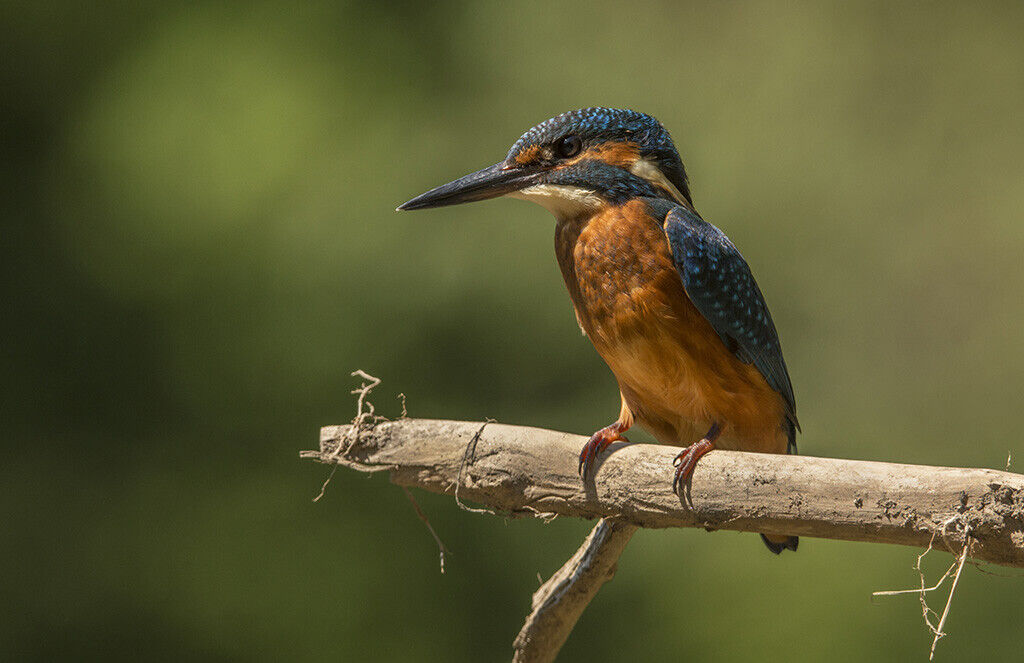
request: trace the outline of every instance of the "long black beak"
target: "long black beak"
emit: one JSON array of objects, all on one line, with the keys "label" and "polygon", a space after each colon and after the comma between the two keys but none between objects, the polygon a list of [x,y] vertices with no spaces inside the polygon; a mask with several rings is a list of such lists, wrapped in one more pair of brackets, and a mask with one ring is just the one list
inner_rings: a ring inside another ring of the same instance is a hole
[{"label": "long black beak", "polygon": [[423,209],[446,206],[495,198],[528,187],[538,173],[538,169],[511,166],[501,162],[428,191],[399,206],[396,211]]}]

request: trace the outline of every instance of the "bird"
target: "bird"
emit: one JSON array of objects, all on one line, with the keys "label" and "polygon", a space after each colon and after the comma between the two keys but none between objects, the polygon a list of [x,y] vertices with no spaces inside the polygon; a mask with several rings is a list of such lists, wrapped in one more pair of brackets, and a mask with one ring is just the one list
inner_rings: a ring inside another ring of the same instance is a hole
[{"label": "bird", "polygon": [[[728,236],[696,212],[685,168],[668,130],[653,116],[627,109],[592,107],[562,113],[533,127],[516,140],[502,161],[430,190],[398,206],[399,211],[441,207],[507,196],[540,204],[555,216],[555,254],[581,329],[613,373],[619,387],[621,406],[617,420],[594,433],[580,452],[578,467],[584,481],[593,475],[598,457],[636,423],[651,433],[659,443],[686,447],[675,457],[672,490],[682,498],[700,458],[715,448],[780,454],[796,452],[797,417],[794,392],[773,318],[747,263]],[[798,549],[798,537],[760,534],[772,553]]]}]

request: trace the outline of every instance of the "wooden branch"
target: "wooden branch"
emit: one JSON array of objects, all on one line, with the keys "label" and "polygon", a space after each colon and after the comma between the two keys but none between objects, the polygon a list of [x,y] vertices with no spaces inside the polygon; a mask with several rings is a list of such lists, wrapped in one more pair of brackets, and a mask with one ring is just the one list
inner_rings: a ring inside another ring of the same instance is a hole
[{"label": "wooden branch", "polygon": [[512,663],[548,663],[554,660],[584,610],[602,585],[614,576],[621,553],[637,529],[636,525],[605,519],[601,519],[576,553],[546,582],[533,595],[531,612],[513,644],[515,652]]},{"label": "wooden branch", "polygon": [[680,449],[667,446],[617,443],[599,460],[595,477],[583,483],[577,474],[577,457],[586,437],[540,429],[479,422],[404,419],[367,426],[354,436],[347,425],[322,428],[320,450],[303,452],[302,456],[365,471],[389,470],[393,483],[456,496],[459,501],[473,501],[513,515],[556,515],[583,518],[608,517],[641,527],[701,527],[925,547],[929,544],[958,555],[963,548],[965,528],[969,528],[974,559],[1012,567],[1024,567],[1024,475],[985,469],[950,468],[822,458],[714,451],[700,461],[692,478],[692,492],[685,502],[671,492],[672,460]]},{"label": "wooden branch", "polygon": [[487,423],[405,419],[367,425],[369,417],[361,416],[355,425],[323,427],[319,450],[302,452],[302,456],[363,471],[389,470],[394,483],[452,495],[462,508],[466,499],[514,515],[602,518],[576,554],[535,593],[531,612],[514,643],[514,662],[545,663],[552,662],[587,604],[615,571],[617,560],[637,527],[699,527],[931,547],[1005,566],[1024,567],[1024,476],[1000,471],[715,451],[698,462],[688,494],[682,500],[671,491],[672,460],[680,449],[656,445],[615,444],[599,459],[595,476],[583,483],[577,474],[577,459],[586,437],[540,429]]}]

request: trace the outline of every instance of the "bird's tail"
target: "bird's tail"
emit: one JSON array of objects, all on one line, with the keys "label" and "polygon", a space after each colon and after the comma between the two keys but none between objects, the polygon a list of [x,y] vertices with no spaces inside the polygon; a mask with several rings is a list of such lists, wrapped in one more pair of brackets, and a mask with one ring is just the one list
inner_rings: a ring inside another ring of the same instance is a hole
[{"label": "bird's tail", "polygon": [[[790,550],[795,552],[798,548],[799,538],[795,536],[772,536],[761,534],[761,537],[766,547],[773,553],[777,555],[784,550]],[[794,421],[787,420],[786,424],[788,441],[787,453],[796,454],[796,426]]]},{"label": "bird's tail", "polygon": [[766,547],[774,554],[779,554],[784,550],[790,550],[795,552],[798,549],[799,537],[793,536],[772,536],[761,534],[761,537]]}]

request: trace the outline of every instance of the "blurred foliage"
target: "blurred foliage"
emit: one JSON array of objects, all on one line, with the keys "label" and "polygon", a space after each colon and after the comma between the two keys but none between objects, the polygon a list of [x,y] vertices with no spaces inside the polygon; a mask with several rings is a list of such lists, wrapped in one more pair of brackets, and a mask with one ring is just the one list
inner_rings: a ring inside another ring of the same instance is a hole
[{"label": "blurred foliage", "polygon": [[[613,379],[576,327],[551,250],[551,220],[544,210],[509,200],[398,216],[395,205],[436,184],[498,160],[521,131],[558,112],[587,105],[626,106],[656,114],[672,131],[691,175],[698,208],[741,246],[768,297],[785,346],[805,427],[800,449],[814,455],[1002,468],[1009,450],[1022,459],[1024,187],[1024,12],[1020,4],[591,3],[101,3],[4,3],[0,10],[4,226],[0,252],[4,319],[1,421],[7,446],[0,473],[4,573],[0,649],[26,659],[490,661],[505,659],[535,586],[573,551],[589,524],[513,522],[461,512],[448,497],[419,497],[452,552],[447,575],[438,575],[435,545],[402,495],[384,480],[339,472],[322,503],[310,503],[327,471],[296,456],[316,443],[318,427],[352,417],[351,369],[362,368],[385,379],[375,401],[383,414],[398,414],[397,391],[407,394],[410,416],[498,420],[587,433],[613,419],[619,404]],[[807,539],[797,554],[773,559],[753,535],[653,530],[639,534],[564,650],[563,660],[845,661],[922,659],[930,641],[914,596],[872,602],[871,590],[915,586],[914,550]],[[942,660],[1015,659],[1024,644],[1021,574],[990,575],[967,569],[938,652]],[[949,557],[935,552],[929,559],[936,574]]]}]

